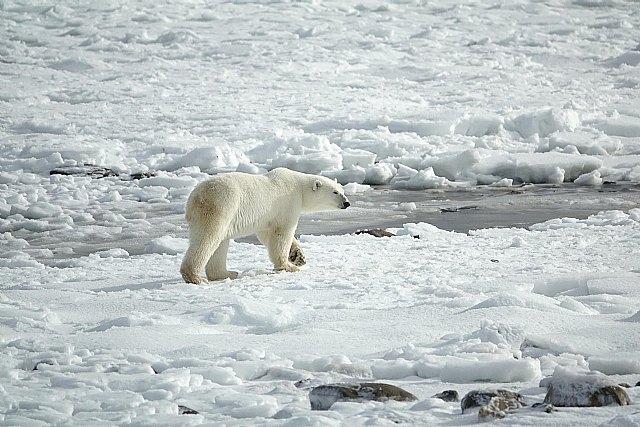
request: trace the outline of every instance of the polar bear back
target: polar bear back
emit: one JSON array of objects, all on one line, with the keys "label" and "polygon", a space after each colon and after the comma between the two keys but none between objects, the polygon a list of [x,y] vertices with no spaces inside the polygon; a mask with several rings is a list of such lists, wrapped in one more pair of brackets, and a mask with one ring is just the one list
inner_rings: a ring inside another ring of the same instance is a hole
[{"label": "polar bear back", "polygon": [[302,206],[302,198],[299,188],[299,183],[287,179],[281,174],[252,175],[241,173],[229,173],[219,175],[199,184],[190,195],[186,210],[187,220],[191,226],[208,223],[212,221],[220,222],[227,231],[225,238],[237,238],[252,234],[259,230],[273,227],[278,222],[284,223],[294,221],[299,217]]}]

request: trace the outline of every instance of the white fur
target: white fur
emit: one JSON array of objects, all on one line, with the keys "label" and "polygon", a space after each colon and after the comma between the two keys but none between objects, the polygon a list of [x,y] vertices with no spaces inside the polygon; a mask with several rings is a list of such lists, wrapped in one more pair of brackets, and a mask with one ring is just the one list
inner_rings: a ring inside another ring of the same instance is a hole
[{"label": "white fur", "polygon": [[340,184],[321,176],[305,174],[278,167],[264,175],[252,175],[241,173],[222,174],[199,184],[190,194],[186,208],[186,218],[189,225],[189,246],[180,269],[183,279],[189,283],[201,284],[200,273],[204,268],[208,280],[217,280],[237,277],[237,273],[226,269],[227,252],[230,239],[256,234],[258,238],[266,247],[276,270],[297,271],[298,267],[290,263],[288,259],[290,249],[298,248],[294,235],[301,212],[310,212],[341,209],[348,207],[349,203]]}]

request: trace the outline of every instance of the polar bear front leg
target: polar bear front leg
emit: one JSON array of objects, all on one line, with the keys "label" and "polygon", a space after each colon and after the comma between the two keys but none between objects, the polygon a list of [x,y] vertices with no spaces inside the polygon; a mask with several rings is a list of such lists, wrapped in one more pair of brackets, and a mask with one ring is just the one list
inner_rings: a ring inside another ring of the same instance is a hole
[{"label": "polar bear front leg", "polygon": [[232,271],[227,271],[226,262],[230,239],[227,239],[222,241],[214,253],[207,262],[205,271],[208,280],[212,281],[228,279],[226,278],[234,279],[238,277],[238,272]]},{"label": "polar bear front leg", "polygon": [[288,229],[283,229],[278,227],[276,228],[258,233],[258,238],[267,248],[271,260],[274,265],[275,270],[281,271],[294,272],[299,271],[299,268],[289,262],[289,254],[294,237],[295,227]]}]

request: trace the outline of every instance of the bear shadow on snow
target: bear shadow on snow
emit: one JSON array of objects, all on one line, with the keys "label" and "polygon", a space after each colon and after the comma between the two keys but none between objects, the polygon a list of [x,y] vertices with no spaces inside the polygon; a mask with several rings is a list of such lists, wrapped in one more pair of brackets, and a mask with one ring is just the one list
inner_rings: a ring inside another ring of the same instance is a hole
[{"label": "bear shadow on snow", "polygon": [[226,270],[227,254],[230,240],[255,234],[261,243],[266,246],[275,269],[294,272],[307,262],[294,235],[301,213],[345,209],[351,206],[340,184],[323,176],[300,173],[283,168],[277,168],[263,175],[253,175],[237,172],[221,174],[197,185],[189,196],[186,207],[186,217],[189,227],[189,246],[179,270],[186,283],[202,284],[201,273],[204,269],[207,279],[212,281],[238,277],[238,272]]}]

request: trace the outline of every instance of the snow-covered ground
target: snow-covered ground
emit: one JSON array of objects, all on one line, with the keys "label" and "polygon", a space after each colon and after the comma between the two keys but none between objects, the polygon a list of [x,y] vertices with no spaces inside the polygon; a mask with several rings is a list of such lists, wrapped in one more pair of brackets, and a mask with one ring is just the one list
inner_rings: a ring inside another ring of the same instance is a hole
[{"label": "snow-covered ground", "polygon": [[[636,2],[619,0],[474,1],[236,2],[81,1],[65,2],[0,0],[0,425],[355,425],[374,424],[455,425],[476,423],[478,414],[430,397],[446,389],[504,388],[521,392],[527,404],[543,401],[546,390],[538,384],[558,366],[596,370],[634,386],[640,379],[640,101],[640,9]],[[273,273],[264,248],[247,242],[231,245],[229,262],[241,278],[198,287],[182,283],[177,272],[185,247],[184,201],[193,187],[212,173],[235,170],[256,173],[278,166],[336,177],[356,200],[348,211],[306,218],[301,239],[309,263],[299,274]],[[629,407],[561,408],[551,414],[524,407],[500,422],[513,425],[640,425],[640,387],[631,387]],[[393,382],[418,396],[419,402],[338,403],[329,411],[311,411],[308,397],[310,386],[352,380]],[[537,207],[562,216],[524,228],[465,228],[460,222],[493,209],[495,214]],[[375,216],[399,236],[379,239],[368,235],[317,235],[358,227],[358,215],[367,227]],[[87,164],[110,168],[115,177],[49,175],[50,170]],[[420,223],[420,213],[475,208],[441,215],[459,223],[451,228]],[[568,196],[537,190],[564,183],[585,188]],[[198,415],[180,415],[179,405],[199,411]]]}]

